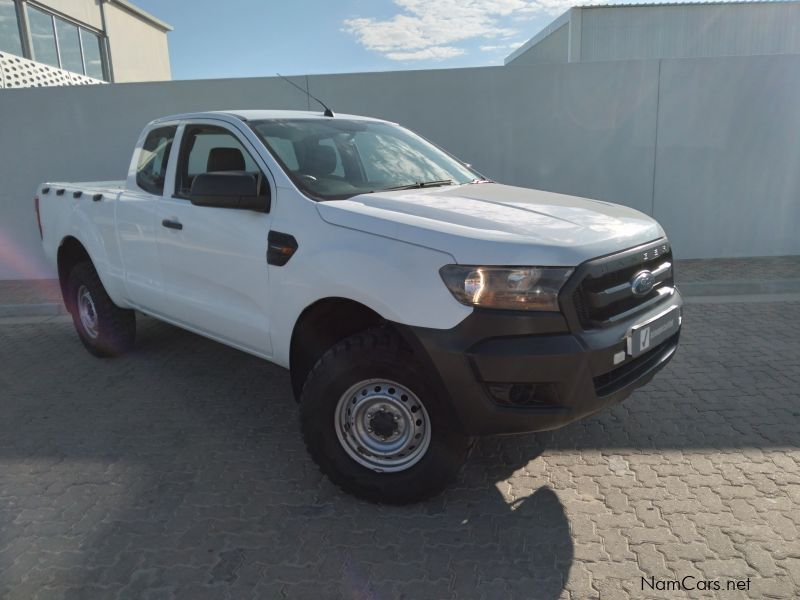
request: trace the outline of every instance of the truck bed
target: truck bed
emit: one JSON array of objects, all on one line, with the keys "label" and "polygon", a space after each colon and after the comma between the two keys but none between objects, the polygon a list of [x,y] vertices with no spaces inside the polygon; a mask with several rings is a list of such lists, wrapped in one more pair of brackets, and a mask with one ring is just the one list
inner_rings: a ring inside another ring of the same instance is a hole
[{"label": "truck bed", "polygon": [[113,197],[124,190],[126,184],[125,180],[114,180],[110,181],[65,182],[45,182],[42,187],[49,187],[52,194],[62,189],[71,192],[80,191],[88,195],[92,195],[97,193],[108,194]]}]

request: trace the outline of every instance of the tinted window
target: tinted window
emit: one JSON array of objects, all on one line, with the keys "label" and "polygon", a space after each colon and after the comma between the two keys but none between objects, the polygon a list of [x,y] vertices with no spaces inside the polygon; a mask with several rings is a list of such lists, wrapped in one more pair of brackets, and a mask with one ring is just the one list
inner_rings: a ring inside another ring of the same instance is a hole
[{"label": "tinted window", "polygon": [[220,127],[200,125],[196,126],[187,126],[183,138],[175,191],[178,196],[185,197],[189,195],[194,178],[199,174],[211,172],[230,171],[246,172],[256,175],[266,184],[261,171],[250,154],[233,134]]},{"label": "tinted window", "polygon": [[53,19],[51,15],[29,6],[28,7],[28,17],[33,53],[33,58],[37,61],[57,67],[59,66],[58,56],[53,25]]},{"label": "tinted window", "polygon": [[149,193],[162,196],[170,151],[177,127],[173,125],[154,129],[147,136],[138,160],[136,181],[138,186]]},{"label": "tinted window", "polygon": [[23,54],[18,20],[14,0],[0,0],[0,51],[7,52],[21,56]]}]

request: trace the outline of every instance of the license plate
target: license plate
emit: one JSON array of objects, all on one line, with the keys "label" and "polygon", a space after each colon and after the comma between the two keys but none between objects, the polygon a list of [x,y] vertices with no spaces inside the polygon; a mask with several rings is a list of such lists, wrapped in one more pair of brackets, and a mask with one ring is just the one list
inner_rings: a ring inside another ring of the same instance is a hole
[{"label": "license plate", "polygon": [[681,322],[679,307],[673,307],[667,311],[633,327],[627,337],[627,347],[628,355],[634,357],[641,355],[669,338],[679,330]]}]

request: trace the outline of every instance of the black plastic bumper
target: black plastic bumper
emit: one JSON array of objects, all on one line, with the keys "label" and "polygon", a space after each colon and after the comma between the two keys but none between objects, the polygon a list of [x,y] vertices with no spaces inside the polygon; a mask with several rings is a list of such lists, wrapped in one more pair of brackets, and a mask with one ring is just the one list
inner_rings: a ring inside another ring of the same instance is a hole
[{"label": "black plastic bumper", "polygon": [[626,337],[631,327],[674,306],[682,306],[682,299],[677,291],[656,307],[627,321],[605,328],[588,331],[571,331],[564,317],[556,313],[510,313],[506,311],[476,310],[454,329],[444,330],[400,326],[407,340],[429,359],[434,372],[438,374],[440,393],[450,399],[458,429],[471,435],[519,433],[555,429],[627,398],[634,390],[648,382],[673,356],[677,348],[679,331],[638,357],[627,356],[622,363],[614,365],[614,356],[626,351]]}]

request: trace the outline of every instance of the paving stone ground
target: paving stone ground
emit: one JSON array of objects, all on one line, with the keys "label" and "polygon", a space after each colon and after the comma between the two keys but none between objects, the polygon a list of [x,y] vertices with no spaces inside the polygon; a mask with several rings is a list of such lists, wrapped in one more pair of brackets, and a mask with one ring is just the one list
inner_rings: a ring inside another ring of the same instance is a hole
[{"label": "paving stone ground", "polygon": [[[0,320],[0,599],[23,600],[54,598],[240,599],[257,598],[536,598],[799,598],[800,584],[800,303],[688,305],[682,345],[670,366],[625,403],[552,434],[488,439],[478,445],[458,484],[437,499],[407,508],[373,506],[343,495],[318,473],[301,444],[287,373],[268,363],[152,320],[142,320],[136,352],[118,360],[97,360],[83,351],[66,318]],[[686,577],[721,582],[722,592],[642,589],[642,576],[657,585]],[[724,591],[728,580],[750,579],[749,591]]]}]

